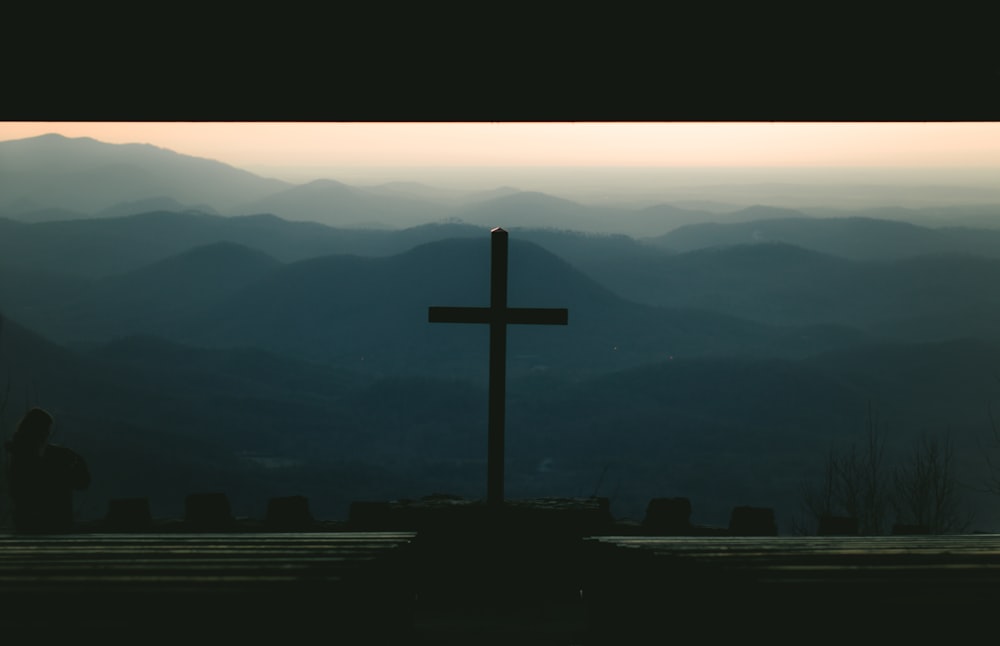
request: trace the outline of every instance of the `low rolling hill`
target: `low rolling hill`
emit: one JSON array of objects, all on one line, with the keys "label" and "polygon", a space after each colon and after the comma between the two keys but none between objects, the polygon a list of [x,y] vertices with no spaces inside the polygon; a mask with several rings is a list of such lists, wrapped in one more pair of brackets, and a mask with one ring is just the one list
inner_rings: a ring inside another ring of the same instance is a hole
[{"label": "low rolling hill", "polygon": [[1000,293],[994,287],[1000,279],[1000,258],[955,254],[929,255],[882,261],[851,261],[783,243],[758,243],[699,249],[683,253],[632,257],[632,261],[607,264],[600,273],[601,283],[630,300],[663,307],[708,310],[771,325],[813,325],[827,323],[854,327],[885,338],[910,341],[934,341],[965,337],[1000,340]]},{"label": "low rolling hill", "polygon": [[[158,515],[180,515],[184,494],[200,490],[226,491],[238,514],[261,515],[268,496],[306,494],[319,518],[343,519],[352,500],[405,498],[443,492],[473,497],[483,496],[485,481],[486,392],[482,385],[458,376],[374,375],[323,362],[296,360],[253,348],[204,349],[146,337],[122,338],[84,353],[64,350],[6,319],[0,333],[0,361],[9,371],[8,424],[21,402],[51,408],[60,422],[57,440],[82,451],[96,476],[81,512],[87,517],[100,517],[111,497],[149,496]],[[798,510],[803,486],[815,479],[830,449],[843,450],[864,437],[867,410],[872,406],[887,436],[887,469],[907,457],[917,437],[952,433],[963,486],[975,487],[987,473],[985,456],[1000,449],[991,442],[988,407],[998,394],[994,376],[1000,357],[998,346],[969,341],[937,344],[870,345],[798,359],[755,357],[676,358],[585,378],[567,379],[553,372],[513,375],[508,388],[507,489],[510,497],[606,495],[616,515],[639,518],[651,497],[685,496],[693,500],[695,522],[724,525],[731,506],[744,504],[774,506],[784,532]],[[980,504],[979,527],[990,528],[990,500],[968,495],[969,504]]]},{"label": "low rolling hill", "polygon": [[[482,374],[485,368],[486,326],[428,324],[427,311],[432,305],[485,306],[489,301],[489,238],[460,238],[428,243],[394,256],[366,257],[338,254],[290,263],[277,263],[255,251],[230,245],[212,245],[131,273],[99,281],[64,303],[51,303],[45,312],[35,312],[31,322],[62,343],[99,343],[124,334],[154,334],[197,346],[216,347],[252,346],[303,359],[341,362],[345,367],[388,374]],[[565,261],[533,243],[517,240],[511,243],[509,303],[513,307],[566,307],[570,313],[570,326],[514,326],[509,332],[512,371],[553,370],[565,373],[609,371],[665,358],[708,355],[801,356],[858,342],[862,336],[849,329],[823,325],[794,328],[771,327],[708,311],[657,308],[623,300]]]},{"label": "low rolling hill", "polygon": [[890,260],[929,254],[956,253],[1000,257],[1000,231],[959,228],[930,228],[904,222],[858,217],[821,218],[784,217],[780,218],[757,219],[749,222],[705,223],[684,226],[649,241],[679,252],[712,247],[765,242],[790,244],[823,253],[854,260]]}]

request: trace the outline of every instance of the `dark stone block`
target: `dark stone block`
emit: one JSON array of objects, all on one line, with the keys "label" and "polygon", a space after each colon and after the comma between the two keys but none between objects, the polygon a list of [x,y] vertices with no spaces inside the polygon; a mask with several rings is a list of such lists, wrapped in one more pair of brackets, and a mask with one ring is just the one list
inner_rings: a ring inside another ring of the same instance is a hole
[{"label": "dark stone block", "polygon": [[649,502],[643,524],[644,530],[650,533],[673,535],[687,534],[693,530],[690,521],[692,507],[688,498],[656,498]]},{"label": "dark stone block", "polygon": [[149,501],[145,498],[130,498],[128,499],[116,499],[109,501],[108,511],[105,520],[106,525],[108,529],[118,531],[141,531],[149,529],[152,523]]},{"label": "dark stone block", "polygon": [[730,534],[738,536],[774,536],[778,533],[773,509],[743,506],[733,508],[731,514],[729,528]]},{"label": "dark stone block", "polygon": [[828,515],[823,515],[819,520],[817,534],[821,536],[852,535],[858,535],[859,531],[859,526],[858,519],[854,517],[848,517]]},{"label": "dark stone block", "polygon": [[406,526],[393,514],[394,508],[392,503],[388,501],[355,501],[350,504],[349,513],[349,524],[352,528],[370,531],[380,531],[406,529],[412,529]]},{"label": "dark stone block", "polygon": [[223,493],[216,493],[199,493],[187,495],[185,503],[185,522],[191,529],[206,530],[227,530],[232,528],[234,522],[228,497]]},{"label": "dark stone block", "polygon": [[303,496],[289,496],[269,499],[265,522],[269,528],[280,530],[304,530],[312,527],[314,520],[310,511],[308,499]]}]

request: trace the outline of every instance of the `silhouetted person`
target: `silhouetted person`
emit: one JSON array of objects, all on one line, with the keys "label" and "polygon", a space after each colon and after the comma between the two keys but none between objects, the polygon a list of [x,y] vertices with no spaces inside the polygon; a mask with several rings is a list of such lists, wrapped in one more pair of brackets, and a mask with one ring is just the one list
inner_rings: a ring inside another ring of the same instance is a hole
[{"label": "silhouetted person", "polygon": [[52,415],[40,408],[32,408],[21,419],[11,440],[5,444],[9,455],[7,472],[14,524],[17,531],[38,532],[60,532],[72,530],[74,524],[73,503],[73,491],[85,489],[90,485],[90,475],[86,463],[76,452],[64,447],[48,443],[53,424]]}]

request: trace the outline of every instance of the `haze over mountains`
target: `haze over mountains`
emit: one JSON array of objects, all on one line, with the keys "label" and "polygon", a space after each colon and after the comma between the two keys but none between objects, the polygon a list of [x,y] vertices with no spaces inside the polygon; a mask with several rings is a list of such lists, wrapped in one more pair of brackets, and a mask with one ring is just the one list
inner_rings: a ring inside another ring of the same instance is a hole
[{"label": "haze over mountains", "polygon": [[[485,483],[485,327],[427,323],[427,306],[488,304],[490,227],[511,231],[510,306],[568,307],[568,327],[516,326],[509,332],[508,495],[608,495],[617,514],[639,517],[652,496],[689,496],[699,521],[723,523],[730,507],[741,504],[774,506],[786,523],[798,509],[802,482],[812,476],[832,446],[843,446],[862,435],[869,404],[889,426],[890,446],[903,453],[921,433],[953,433],[965,484],[979,484],[989,473],[981,448],[990,444],[989,405],[1000,393],[1000,205],[816,213],[749,203],[726,211],[674,205],[609,206],[508,187],[466,192],[402,183],[358,187],[331,179],[296,185],[144,145],[118,146],[51,136],[0,144],[0,386],[9,385],[2,412],[6,434],[25,403],[51,407],[65,430],[64,440],[87,453],[97,477],[84,515],[101,515],[108,498],[150,495],[157,513],[174,514],[189,490],[225,489],[244,515],[259,515],[267,496],[307,493],[319,515],[342,516],[352,499],[414,497],[441,491],[478,498]],[[1000,501],[968,492],[981,523],[996,523]]]},{"label": "haze over mountains", "polygon": [[[988,174],[976,185],[952,173],[937,183],[885,171],[846,172],[841,184],[825,175],[814,177],[801,169],[786,170],[788,184],[768,183],[767,175],[745,169],[720,170],[716,184],[682,169],[669,172],[614,169],[575,169],[565,178],[558,169],[527,169],[513,175],[534,184],[551,175],[554,192],[513,188],[509,183],[473,190],[442,188],[409,180],[349,185],[333,177],[297,184],[256,175],[213,160],[187,156],[146,144],[106,144],[87,138],[69,139],[56,134],[0,143],[0,217],[32,221],[129,214],[155,210],[184,208],[227,215],[274,214],[286,220],[307,220],[338,227],[402,227],[449,219],[493,226],[500,215],[508,227],[525,226],[654,237],[685,224],[716,221],[749,221],[778,215],[742,210],[753,205],[785,208],[784,214],[831,215],[856,215],[937,225],[970,225],[995,228],[992,206],[1000,202],[1000,191]],[[642,199],[600,199],[591,192],[609,184],[622,186],[625,197],[642,193]],[[452,169],[439,172],[480,173],[488,183],[489,170]],[[982,173],[971,170],[966,174],[978,178]],[[614,180],[594,181],[603,175]]]}]

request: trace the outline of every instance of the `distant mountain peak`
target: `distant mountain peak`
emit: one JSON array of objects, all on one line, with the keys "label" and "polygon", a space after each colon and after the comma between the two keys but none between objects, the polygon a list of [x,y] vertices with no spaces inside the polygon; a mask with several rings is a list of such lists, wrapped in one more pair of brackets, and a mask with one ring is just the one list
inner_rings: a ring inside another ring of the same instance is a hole
[{"label": "distant mountain peak", "polygon": [[224,211],[243,201],[259,199],[290,186],[287,182],[263,178],[219,161],[183,154],[147,143],[106,143],[88,137],[72,138],[52,133],[31,138],[0,142],[0,204],[12,204],[27,200],[38,204],[38,209],[63,209],[91,216],[124,203],[144,201],[165,196],[181,204],[205,205],[216,211]]},{"label": "distant mountain peak", "polygon": [[320,178],[303,184],[299,187],[307,187],[328,188],[333,187],[342,188],[351,188],[347,184],[333,179],[325,178]]},{"label": "distant mountain peak", "polygon": [[[58,133],[52,132],[33,137],[25,138],[24,141],[34,140],[35,141],[68,141],[70,138]],[[96,141],[89,137],[81,137],[77,139],[88,139],[94,141]]]}]

